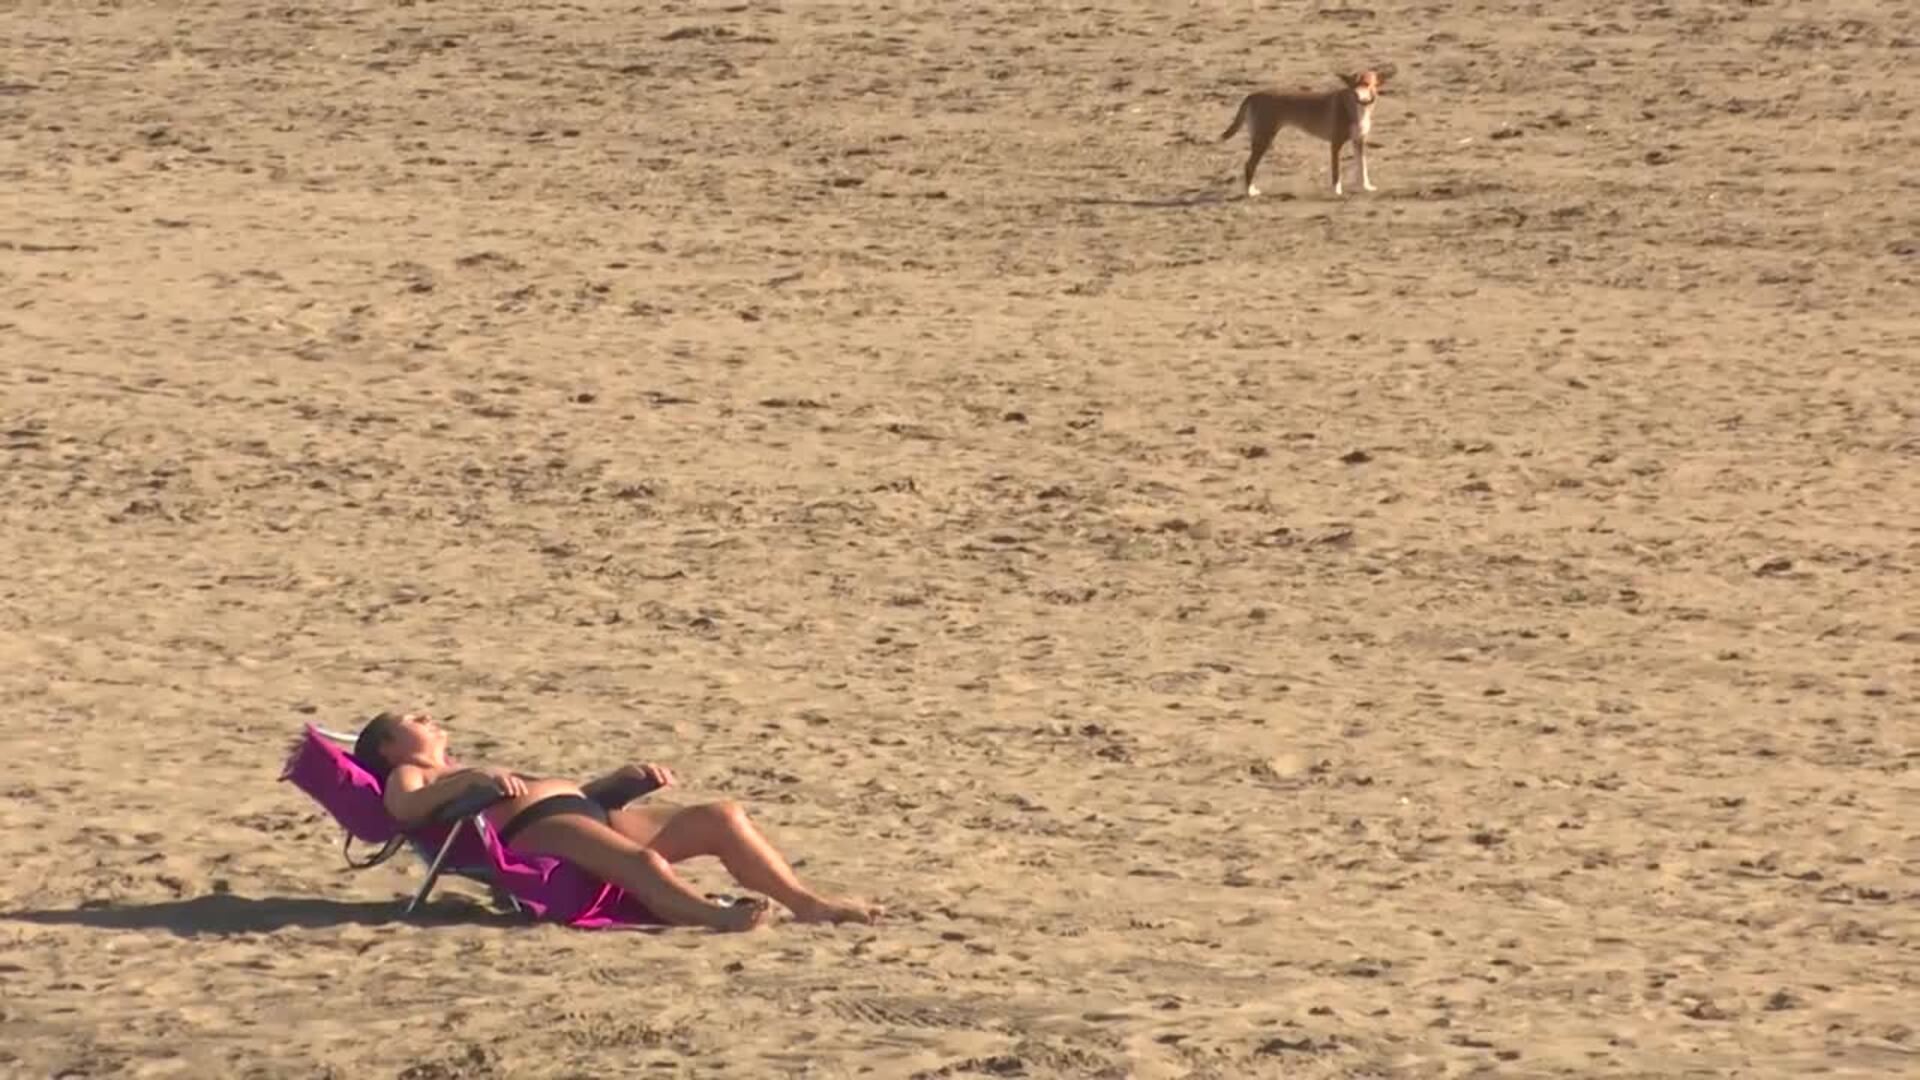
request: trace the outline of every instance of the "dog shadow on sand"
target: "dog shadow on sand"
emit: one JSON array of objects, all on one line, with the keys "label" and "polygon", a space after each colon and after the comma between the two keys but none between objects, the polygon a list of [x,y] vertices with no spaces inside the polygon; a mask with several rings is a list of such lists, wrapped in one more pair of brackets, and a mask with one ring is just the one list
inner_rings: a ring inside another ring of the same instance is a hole
[{"label": "dog shadow on sand", "polygon": [[[1239,204],[1254,207],[1299,203],[1307,206],[1322,205],[1329,207],[1351,206],[1362,207],[1373,202],[1420,202],[1460,198],[1463,193],[1463,185],[1441,184],[1426,187],[1407,189],[1383,189],[1372,192],[1332,195],[1322,190],[1303,193],[1285,189],[1263,191],[1259,196],[1249,197],[1237,190],[1204,189],[1157,197],[1111,197],[1079,195],[1062,200],[1069,205],[1123,207],[1153,209],[1186,209]],[[1478,194],[1478,189],[1465,193]]]},{"label": "dog shadow on sand", "polygon": [[1079,195],[1066,200],[1069,204],[1085,206],[1105,206],[1156,209],[1178,209],[1221,205],[1244,200],[1238,193],[1214,186],[1157,197],[1126,197]]},{"label": "dog shadow on sand", "polygon": [[77,926],[100,930],[133,931],[164,931],[183,937],[253,934],[292,929],[328,929],[351,925],[372,926],[399,923],[421,926],[509,926],[525,924],[525,916],[489,911],[484,905],[458,897],[442,898],[410,916],[403,916],[401,903],[394,901],[344,901],[310,897],[246,897],[223,893],[165,902],[87,905],[72,909],[23,910],[0,913],[0,920],[51,926]]}]

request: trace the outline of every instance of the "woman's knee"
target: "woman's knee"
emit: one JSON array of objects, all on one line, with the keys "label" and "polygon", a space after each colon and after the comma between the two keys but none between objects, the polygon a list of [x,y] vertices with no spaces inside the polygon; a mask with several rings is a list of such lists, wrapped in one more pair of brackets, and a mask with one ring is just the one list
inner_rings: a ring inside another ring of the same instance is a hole
[{"label": "woman's knee", "polygon": [[731,800],[722,800],[699,805],[697,809],[700,815],[710,821],[730,829],[747,824],[749,819],[745,808],[741,803]]},{"label": "woman's knee", "polygon": [[642,849],[629,855],[638,870],[643,874],[656,877],[668,877],[672,875],[671,863],[656,851],[649,849]]}]

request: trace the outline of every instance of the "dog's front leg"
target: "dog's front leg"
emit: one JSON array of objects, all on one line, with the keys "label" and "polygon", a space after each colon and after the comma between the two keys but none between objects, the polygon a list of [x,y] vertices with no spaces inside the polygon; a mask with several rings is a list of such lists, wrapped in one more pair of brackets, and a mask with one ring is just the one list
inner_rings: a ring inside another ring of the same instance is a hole
[{"label": "dog's front leg", "polygon": [[1367,165],[1366,152],[1367,139],[1362,137],[1355,140],[1356,160],[1362,189],[1367,192],[1373,192],[1378,189],[1371,183]]},{"label": "dog's front leg", "polygon": [[1340,160],[1343,143],[1340,139],[1334,139],[1331,144],[1331,155],[1330,159],[1331,169],[1332,191],[1335,196],[1344,196],[1340,164]]}]

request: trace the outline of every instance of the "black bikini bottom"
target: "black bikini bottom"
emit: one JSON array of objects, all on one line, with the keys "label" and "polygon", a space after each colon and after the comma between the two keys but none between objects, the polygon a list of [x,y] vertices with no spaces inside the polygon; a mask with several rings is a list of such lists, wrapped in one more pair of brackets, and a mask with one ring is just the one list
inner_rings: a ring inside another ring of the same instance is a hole
[{"label": "black bikini bottom", "polygon": [[551,817],[577,814],[595,819],[604,825],[610,823],[608,810],[597,802],[578,794],[557,794],[540,800],[520,811],[500,830],[499,839],[502,845],[509,845],[517,834],[538,821]]}]

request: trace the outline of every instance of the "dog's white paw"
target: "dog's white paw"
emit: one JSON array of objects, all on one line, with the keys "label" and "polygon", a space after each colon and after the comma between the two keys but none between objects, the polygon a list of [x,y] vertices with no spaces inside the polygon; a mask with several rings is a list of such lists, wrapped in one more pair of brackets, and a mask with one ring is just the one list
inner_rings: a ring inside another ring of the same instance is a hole
[{"label": "dog's white paw", "polygon": [[1363,190],[1367,192],[1375,192],[1379,189],[1374,185],[1370,183],[1365,183],[1363,186]]},{"label": "dog's white paw", "polygon": [[1250,199],[1261,195],[1260,189],[1256,186],[1249,184],[1246,189],[1246,196]]},{"label": "dog's white paw", "polygon": [[1333,187],[1332,192],[1335,197],[1344,197],[1345,193],[1341,184],[1336,183]]}]

